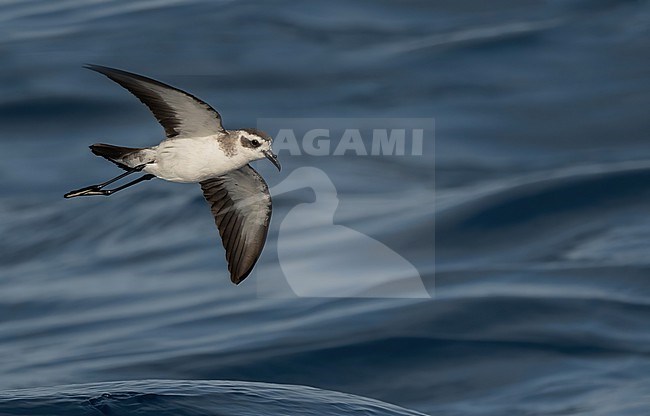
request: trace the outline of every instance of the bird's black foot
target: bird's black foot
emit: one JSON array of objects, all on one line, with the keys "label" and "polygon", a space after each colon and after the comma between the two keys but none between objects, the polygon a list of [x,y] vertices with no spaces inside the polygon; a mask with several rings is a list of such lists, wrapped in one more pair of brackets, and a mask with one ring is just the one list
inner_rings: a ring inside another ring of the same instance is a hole
[{"label": "bird's black foot", "polygon": [[63,198],[71,198],[80,196],[103,195],[105,194],[98,185],[94,185],[76,190],[71,191],[65,194]]},{"label": "bird's black foot", "polygon": [[143,181],[153,179],[155,176],[151,174],[144,175],[139,178],[119,187],[111,189],[101,189],[129,174],[136,172],[137,171],[130,171],[102,184],[93,185],[69,192],[64,195],[65,199],[81,196],[93,196],[98,195],[109,196],[123,189],[127,188]]}]

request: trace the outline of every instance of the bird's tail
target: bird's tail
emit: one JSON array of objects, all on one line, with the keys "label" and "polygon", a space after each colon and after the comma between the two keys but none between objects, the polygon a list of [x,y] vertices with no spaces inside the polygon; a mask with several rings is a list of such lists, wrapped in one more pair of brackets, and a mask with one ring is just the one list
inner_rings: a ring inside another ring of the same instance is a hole
[{"label": "bird's tail", "polygon": [[100,156],[114,163],[123,169],[128,170],[141,165],[152,162],[152,159],[148,148],[131,148],[99,143],[91,145],[90,148],[93,154]]}]

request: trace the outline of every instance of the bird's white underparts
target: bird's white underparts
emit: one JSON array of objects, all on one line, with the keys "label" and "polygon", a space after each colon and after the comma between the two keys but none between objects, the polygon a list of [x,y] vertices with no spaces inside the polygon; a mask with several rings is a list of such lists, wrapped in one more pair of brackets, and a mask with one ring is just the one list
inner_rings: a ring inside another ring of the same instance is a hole
[{"label": "bird's white underparts", "polygon": [[[113,179],[67,193],[64,198],[99,195],[108,196],[133,185],[154,178],[183,183],[199,183],[209,204],[226,251],[226,257],[232,282],[238,284],[250,274],[261,253],[265,243],[272,210],[272,203],[267,184],[249,163],[266,157],[280,170],[278,159],[271,149],[272,137],[262,131],[252,128],[224,130],[220,114],[207,103],[189,93],[144,76],[116,69],[95,65],[86,65],[89,69],[103,74],[129,91],[147,106],[165,130],[166,138],[155,147],[137,148],[100,144],[90,145],[92,152],[109,160],[126,171]],[[137,172],[145,173],[137,179],[112,189],[105,189],[108,185]]]}]

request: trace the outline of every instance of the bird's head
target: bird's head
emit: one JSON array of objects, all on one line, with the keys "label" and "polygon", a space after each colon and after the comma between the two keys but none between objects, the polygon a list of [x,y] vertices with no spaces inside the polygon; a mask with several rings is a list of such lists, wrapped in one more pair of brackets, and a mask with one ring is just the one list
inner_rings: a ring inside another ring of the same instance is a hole
[{"label": "bird's head", "polygon": [[255,129],[243,129],[237,131],[239,143],[239,151],[248,157],[251,161],[266,158],[270,160],[275,165],[278,170],[282,170],[276,154],[272,150],[272,137],[262,131]]}]

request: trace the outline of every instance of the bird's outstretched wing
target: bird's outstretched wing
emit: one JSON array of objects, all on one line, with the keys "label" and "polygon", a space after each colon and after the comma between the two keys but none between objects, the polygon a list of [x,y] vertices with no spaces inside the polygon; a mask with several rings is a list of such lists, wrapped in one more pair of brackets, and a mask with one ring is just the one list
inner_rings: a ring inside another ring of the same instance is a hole
[{"label": "bird's outstretched wing", "polygon": [[232,282],[238,284],[248,276],[260,255],[265,243],[272,210],[272,203],[268,187],[264,180],[249,164],[239,169],[213,179],[206,180],[200,183],[205,198],[209,203],[225,249]]},{"label": "bird's outstretched wing", "polygon": [[85,67],[106,76],[128,90],[150,109],[158,121],[164,128],[167,137],[203,137],[224,132],[220,114],[204,101],[188,93],[155,80],[139,75],[116,69],[95,65],[86,65]]}]

